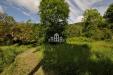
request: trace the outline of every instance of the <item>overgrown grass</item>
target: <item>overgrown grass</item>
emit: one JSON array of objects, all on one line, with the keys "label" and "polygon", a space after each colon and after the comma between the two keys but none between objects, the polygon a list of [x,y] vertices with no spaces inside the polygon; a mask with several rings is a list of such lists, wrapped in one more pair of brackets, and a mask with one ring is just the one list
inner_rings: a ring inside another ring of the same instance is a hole
[{"label": "overgrown grass", "polygon": [[45,52],[43,68],[46,72],[52,72],[50,71],[54,72],[54,75],[113,75],[113,43],[109,41],[97,41],[81,37],[79,38],[70,38],[67,40],[67,44],[53,45],[45,45]]},{"label": "overgrown grass", "polygon": [[[45,75],[113,75],[113,42],[108,40],[106,41],[98,41],[82,37],[75,37],[71,38],[68,38],[66,44],[55,44],[53,45],[49,44],[45,44],[41,46],[39,50],[44,50],[44,54],[43,62],[41,66],[43,71],[41,71],[45,73]],[[16,55],[28,49],[30,47],[28,46],[1,46],[0,49],[0,59],[2,62],[0,60],[0,65],[1,69],[1,71],[4,67],[9,65],[9,63],[13,62]],[[15,70],[14,66],[12,69],[13,70]],[[33,53],[32,53],[33,55],[35,54]],[[43,55],[41,55],[42,56],[43,58]],[[22,58],[23,60],[23,55]],[[19,61],[18,58],[17,60]],[[20,69],[19,71],[21,71]]]},{"label": "overgrown grass", "polygon": [[20,54],[16,57],[14,62],[6,69],[0,74],[3,75],[28,75],[33,69],[34,71],[34,69],[40,62],[43,57],[43,53],[42,50],[39,50],[42,48],[38,47],[34,47],[36,48],[31,48],[28,50]]},{"label": "overgrown grass", "polygon": [[13,45],[11,46],[0,46],[0,72],[2,72],[4,68],[8,67],[14,60],[16,56],[20,53],[21,53],[29,48],[31,46],[26,46],[22,45],[22,46]]}]

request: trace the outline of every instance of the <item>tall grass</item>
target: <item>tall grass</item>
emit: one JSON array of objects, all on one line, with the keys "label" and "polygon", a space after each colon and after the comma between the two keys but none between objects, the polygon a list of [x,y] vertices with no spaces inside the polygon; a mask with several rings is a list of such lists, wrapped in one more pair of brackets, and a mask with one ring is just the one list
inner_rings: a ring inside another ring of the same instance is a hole
[{"label": "tall grass", "polygon": [[70,38],[67,40],[67,44],[53,45],[45,45],[45,52],[43,68],[45,71],[49,72],[53,71],[54,73],[54,75],[113,75],[113,43],[108,41],[97,41],[86,38],[80,37],[81,38],[74,37],[76,38]]},{"label": "tall grass", "polygon": [[0,46],[0,72],[2,72],[4,68],[5,68],[11,64],[14,60],[17,55],[22,52],[28,49],[30,46],[23,46],[25,45],[21,46],[14,45],[12,46]]},{"label": "tall grass", "polygon": [[[113,42],[109,41],[110,40],[98,41],[82,37],[72,37],[74,38],[69,38],[67,39],[67,43],[63,44],[53,44],[55,45],[49,44],[45,44],[39,49],[43,50],[44,48],[44,56],[42,66],[43,69],[46,74],[47,75],[113,75]],[[13,62],[15,57],[15,56],[24,51],[28,49],[30,47],[28,46],[4,46],[0,47],[0,62],[1,72],[5,66],[9,65],[9,63]]]}]

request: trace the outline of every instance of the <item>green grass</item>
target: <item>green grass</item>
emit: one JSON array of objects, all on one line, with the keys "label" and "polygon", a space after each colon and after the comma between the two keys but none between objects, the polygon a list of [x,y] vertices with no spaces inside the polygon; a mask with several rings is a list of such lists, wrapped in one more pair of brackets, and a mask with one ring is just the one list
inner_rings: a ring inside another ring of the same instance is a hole
[{"label": "green grass", "polygon": [[[42,64],[40,69],[38,70],[37,70],[36,74],[47,75],[113,75],[113,41],[111,40],[102,41],[98,41],[82,37],[72,37],[74,38],[69,38],[67,39],[67,43],[63,44],[56,44],[52,45],[50,44],[45,44],[39,47],[41,48],[37,50],[41,50],[41,53],[44,55],[40,55],[40,51],[35,53],[32,53],[32,51],[29,55],[29,51],[25,52],[25,55],[19,55],[21,56],[18,60],[18,56],[16,59],[14,63],[9,67],[9,71],[7,71],[7,75],[10,71],[10,68],[12,73],[13,71],[19,75],[21,72],[22,74],[24,73],[20,71],[22,70],[23,72],[24,70],[23,69],[28,67],[33,64],[30,64],[29,66],[30,61],[29,63],[30,59],[32,63],[35,63],[39,61],[39,59],[37,56],[36,58],[32,58],[33,56],[35,57],[35,54],[39,53],[41,59],[42,56],[43,58],[43,64]],[[4,59],[5,60],[2,62],[0,62],[0,64],[2,63],[1,67],[3,70],[4,66],[2,65],[8,65],[13,62],[15,57],[20,53],[21,53],[29,48],[29,46],[1,46],[0,49],[0,54]],[[17,65],[15,66],[13,65],[17,64],[16,62],[17,60],[20,67],[21,65],[21,69],[19,66],[19,71]],[[23,66],[20,64],[23,64],[24,65],[23,60],[25,60],[27,64],[27,65]],[[28,73],[28,69],[24,72]],[[38,60],[34,62],[32,60]],[[32,65],[30,68],[33,67]],[[22,61],[20,60],[21,58],[22,60]],[[0,59],[1,60],[3,60],[3,59]],[[32,57],[31,56],[32,54]],[[6,64],[3,64],[4,63]]]},{"label": "green grass", "polygon": [[0,72],[1,72],[6,68],[14,61],[16,56],[29,48],[31,46],[26,46],[22,45],[22,46],[13,45],[11,46],[0,46]]},{"label": "green grass", "polygon": [[43,57],[43,51],[39,49],[41,48],[39,47],[37,48],[36,46],[35,48],[31,48],[24,52],[18,55],[15,59],[14,63],[11,64],[8,68],[3,71],[1,75],[28,75],[37,65],[37,63],[38,65]]},{"label": "green grass", "polygon": [[45,51],[44,55],[45,53],[44,60],[43,69],[48,72],[53,71],[55,72],[55,75],[113,75],[113,43],[109,41],[97,41],[81,37],[80,38],[74,37],[76,38],[70,38],[67,40],[67,44],[53,45],[45,45]]}]

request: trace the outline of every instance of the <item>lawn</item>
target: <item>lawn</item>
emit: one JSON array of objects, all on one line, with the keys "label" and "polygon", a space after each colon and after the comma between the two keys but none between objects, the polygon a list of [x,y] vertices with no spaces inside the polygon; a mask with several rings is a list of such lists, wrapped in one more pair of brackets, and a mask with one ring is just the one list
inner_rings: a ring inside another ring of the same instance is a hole
[{"label": "lawn", "polygon": [[76,38],[70,38],[68,39],[66,44],[54,45],[45,45],[45,50],[44,54],[45,54],[44,58],[44,62],[43,67],[44,71],[49,72],[55,73],[53,74],[56,75],[112,75],[113,73],[113,42],[109,41],[97,41],[81,37],[79,38],[74,37]]}]

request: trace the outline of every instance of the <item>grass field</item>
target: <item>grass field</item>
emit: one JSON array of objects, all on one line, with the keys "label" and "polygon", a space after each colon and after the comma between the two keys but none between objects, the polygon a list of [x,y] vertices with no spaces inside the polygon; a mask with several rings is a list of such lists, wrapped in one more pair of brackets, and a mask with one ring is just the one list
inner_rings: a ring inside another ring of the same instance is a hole
[{"label": "grass field", "polygon": [[[103,41],[97,41],[86,38],[80,37],[76,37],[72,38],[68,38],[67,40],[67,43],[63,44],[53,44],[55,45],[47,44],[43,44],[40,49],[41,51],[35,53],[26,53],[30,51],[25,51],[31,46],[1,46],[0,49],[6,53],[4,55],[12,57],[16,53],[17,56],[19,52],[20,53],[24,51],[25,55],[20,54],[21,58],[19,57],[14,56],[16,59],[14,63],[9,67],[9,69],[16,71],[17,74],[18,72],[18,75],[23,74],[23,75],[27,75],[28,71],[30,71],[33,66],[31,64],[29,65],[29,60],[36,65],[36,63],[38,63],[41,57],[42,58],[43,56],[43,61],[42,66],[41,64],[39,71],[38,69],[35,75],[113,75],[113,41],[109,40]],[[14,68],[15,62],[19,61],[18,62],[18,63],[22,68],[19,70],[18,71],[18,66]],[[20,59],[28,60],[28,62],[25,63],[28,65],[23,66],[20,64],[24,64]],[[8,64],[9,62],[10,64],[14,59],[15,58],[7,58]],[[9,72],[6,70],[7,75],[8,75]],[[9,59],[12,59],[12,61],[10,62],[9,61]],[[32,56],[34,57],[30,59],[30,56]],[[26,70],[26,68],[29,68],[29,69]],[[29,66],[30,66],[31,66],[30,69]],[[43,51],[44,49],[44,53]],[[37,54],[37,58],[36,56]],[[41,55],[40,53],[41,52]],[[24,72],[21,72],[22,71]]]},{"label": "grass field", "polygon": [[113,75],[113,42],[109,41],[97,41],[85,38],[79,37],[81,38],[70,38],[67,40],[67,44],[55,45],[45,45],[45,53],[44,64],[43,66],[44,70],[48,72],[51,71],[56,72],[53,74],[58,75]]}]

